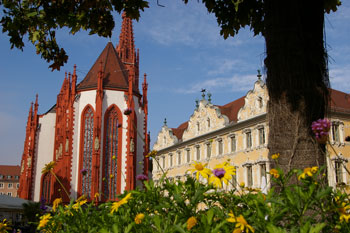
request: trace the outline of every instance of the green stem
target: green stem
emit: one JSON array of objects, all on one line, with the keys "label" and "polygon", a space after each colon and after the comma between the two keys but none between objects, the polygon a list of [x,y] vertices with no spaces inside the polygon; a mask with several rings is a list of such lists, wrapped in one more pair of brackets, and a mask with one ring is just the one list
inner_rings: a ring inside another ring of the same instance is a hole
[{"label": "green stem", "polygon": [[58,182],[61,186],[65,192],[68,198],[70,198],[70,196],[67,191],[63,184],[62,184],[60,180],[52,170],[50,170],[51,174],[53,174],[53,175]]}]

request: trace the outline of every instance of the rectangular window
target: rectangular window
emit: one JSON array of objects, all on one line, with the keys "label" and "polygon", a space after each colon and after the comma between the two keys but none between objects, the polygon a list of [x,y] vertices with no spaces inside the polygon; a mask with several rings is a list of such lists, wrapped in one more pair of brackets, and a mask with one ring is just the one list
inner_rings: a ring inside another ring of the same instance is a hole
[{"label": "rectangular window", "polygon": [[196,159],[198,160],[202,159],[200,157],[200,148],[198,145],[196,148]]},{"label": "rectangular window", "polygon": [[181,152],[178,152],[178,165],[182,164],[181,163]]},{"label": "rectangular window", "polygon": [[250,131],[246,133],[246,148],[251,148],[252,146],[252,141],[251,132]]},{"label": "rectangular window", "polygon": [[262,164],[260,164],[260,183],[261,181],[260,186],[261,188],[265,188],[265,187],[267,184],[266,166],[266,164],[264,163]]},{"label": "rectangular window", "polygon": [[247,171],[247,185],[248,187],[252,187],[253,185],[252,169],[252,166],[248,166],[246,167]]},{"label": "rectangular window", "polygon": [[218,142],[218,154],[221,155],[223,154],[223,142],[224,141],[220,140]]},{"label": "rectangular window", "polygon": [[233,136],[231,138],[231,152],[235,152],[236,150],[236,138],[237,137]]},{"label": "rectangular window", "polygon": [[340,161],[335,161],[335,173],[336,183],[338,184],[343,182],[342,169],[342,162]]},{"label": "rectangular window", "polygon": [[8,183],[8,188],[12,188],[13,187],[13,183]]},{"label": "rectangular window", "polygon": [[232,187],[235,188],[237,187],[237,175],[235,174],[237,174],[236,172],[233,176],[232,174]]},{"label": "rectangular window", "polygon": [[171,154],[169,156],[169,161],[170,159],[169,163],[171,168],[173,165],[173,155]]},{"label": "rectangular window", "polygon": [[260,128],[259,131],[259,145],[264,145],[265,143],[265,133],[264,128]]},{"label": "rectangular window", "polygon": [[206,144],[207,146],[207,158],[210,158],[211,156],[211,143]]},{"label": "rectangular window", "polygon": [[187,151],[186,149],[187,157],[187,162],[189,163],[191,161],[190,154],[190,149],[188,149]]},{"label": "rectangular window", "polygon": [[337,124],[332,124],[332,137],[334,138],[332,138],[334,142],[340,142],[339,129],[339,125]]},{"label": "rectangular window", "polygon": [[5,177],[2,175],[0,175],[0,179],[3,179]]},{"label": "rectangular window", "polygon": [[163,165],[162,163],[164,169],[165,167],[165,156],[163,156]]},{"label": "rectangular window", "polygon": [[0,189],[3,189],[4,187],[4,183],[0,183]]},{"label": "rectangular window", "polygon": [[13,176],[9,175],[8,174],[7,179],[11,179],[12,177]]},{"label": "rectangular window", "polygon": [[12,196],[12,193],[10,192],[7,193],[8,196]]}]

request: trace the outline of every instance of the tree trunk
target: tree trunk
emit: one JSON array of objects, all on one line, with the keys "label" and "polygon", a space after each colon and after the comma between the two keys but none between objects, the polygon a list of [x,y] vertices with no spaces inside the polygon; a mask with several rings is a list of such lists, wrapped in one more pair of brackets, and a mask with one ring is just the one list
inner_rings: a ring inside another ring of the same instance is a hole
[{"label": "tree trunk", "polygon": [[324,147],[319,146],[311,132],[311,122],[324,117],[327,109],[329,83],[327,65],[327,55],[324,48],[323,33],[324,19],[323,0],[291,0],[287,1],[273,0],[265,0],[265,28],[264,35],[266,42],[266,54],[265,64],[267,71],[267,77],[266,82],[270,98],[268,106],[269,136],[268,146],[269,150],[269,157],[275,153],[280,153],[279,165],[286,172],[294,168],[302,169],[306,167],[325,165]]}]

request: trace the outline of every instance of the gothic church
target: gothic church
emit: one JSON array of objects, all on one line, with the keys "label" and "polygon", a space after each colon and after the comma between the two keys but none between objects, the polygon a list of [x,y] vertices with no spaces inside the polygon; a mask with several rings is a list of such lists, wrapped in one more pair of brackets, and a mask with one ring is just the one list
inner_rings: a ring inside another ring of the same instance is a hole
[{"label": "gothic church", "polygon": [[[115,200],[117,196],[125,190],[134,189],[138,182],[135,178],[137,174],[148,174],[149,161],[146,157],[149,150],[149,133],[147,133],[147,120],[148,110],[146,73],[142,85],[142,95],[139,89],[139,50],[135,51],[132,21],[124,13],[119,43],[115,48],[111,42],[108,43],[84,79],[77,85],[76,65],[73,72],[66,75],[56,103],[50,110],[43,114],[38,114],[38,95],[35,104],[31,103],[26,129],[26,134],[21,164],[20,186],[18,192],[18,196],[25,199],[37,201],[44,200],[49,204],[56,198],[61,196],[66,203],[71,198],[76,198],[84,194],[89,198],[93,198],[96,193],[100,193],[100,201]],[[51,161],[56,161],[54,172],[70,195],[68,197],[63,191],[58,181],[52,174],[41,174],[43,167]]]}]

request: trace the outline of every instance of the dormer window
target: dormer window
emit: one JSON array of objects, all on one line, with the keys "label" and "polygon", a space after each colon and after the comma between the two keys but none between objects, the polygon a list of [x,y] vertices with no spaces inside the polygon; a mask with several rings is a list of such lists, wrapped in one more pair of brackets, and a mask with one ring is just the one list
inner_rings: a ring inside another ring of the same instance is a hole
[{"label": "dormer window", "polygon": [[207,127],[209,130],[211,126],[210,123],[210,119],[208,117],[207,122]]},{"label": "dormer window", "polygon": [[258,97],[257,101],[259,109],[260,108],[264,107],[263,106],[263,101],[262,97]]},{"label": "dormer window", "polygon": [[201,123],[197,122],[197,133],[201,132],[200,131],[200,124]]}]

